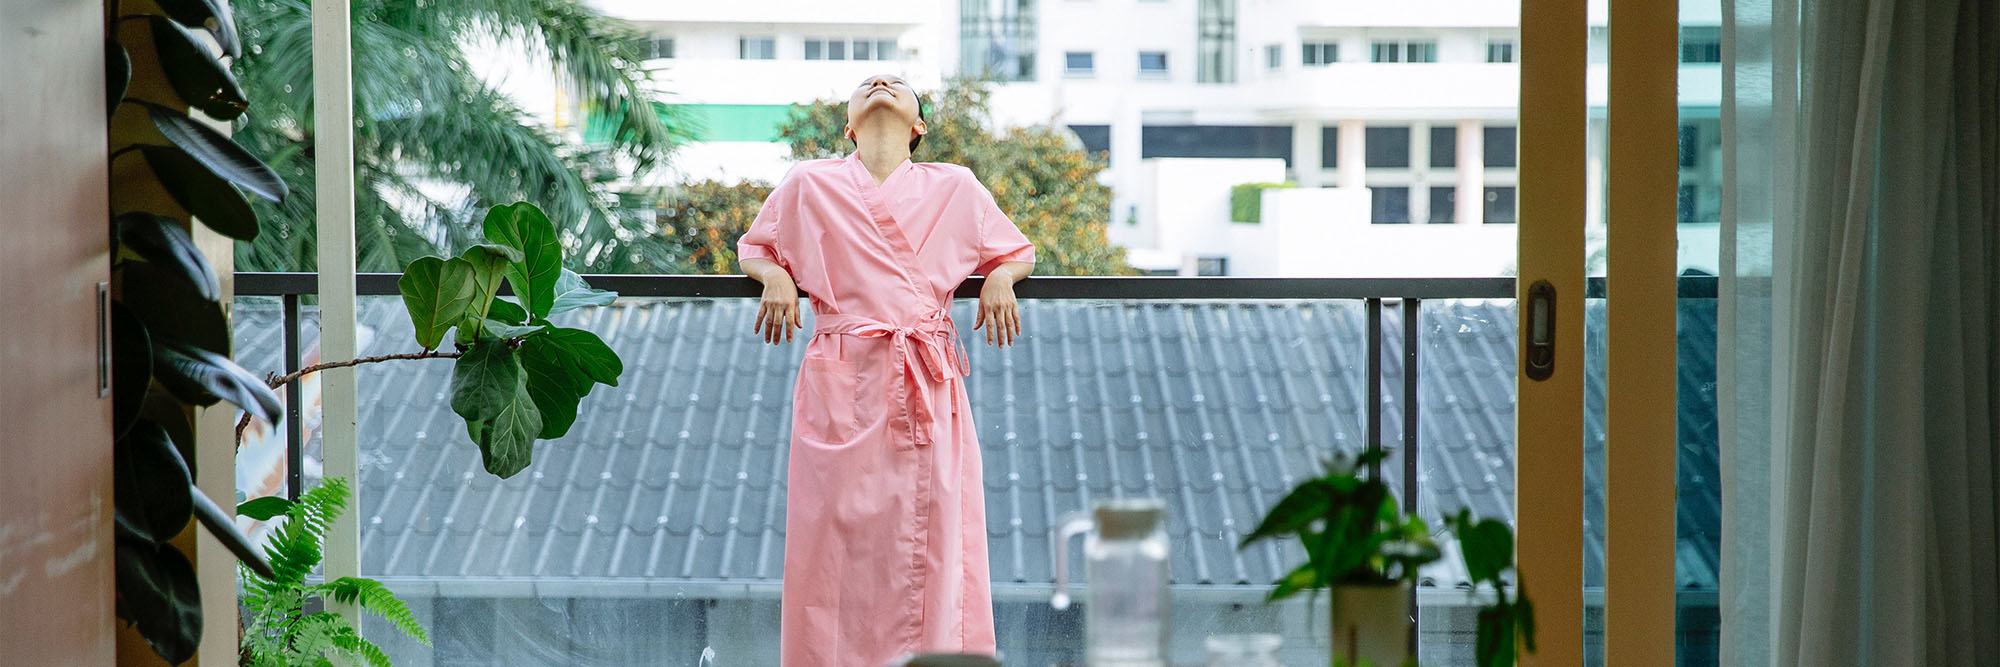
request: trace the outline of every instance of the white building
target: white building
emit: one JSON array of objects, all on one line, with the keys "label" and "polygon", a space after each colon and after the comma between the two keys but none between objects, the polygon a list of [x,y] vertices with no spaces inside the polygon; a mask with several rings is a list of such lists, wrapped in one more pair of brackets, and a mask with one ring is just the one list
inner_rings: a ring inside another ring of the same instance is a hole
[{"label": "white building", "polygon": [[[678,154],[676,176],[776,179],[789,160],[775,133],[791,104],[844,95],[852,81],[886,70],[929,88],[951,74],[986,74],[1000,81],[993,98],[995,120],[1004,124],[1054,124],[1072,128],[1087,148],[1108,154],[1115,204],[1107,213],[1113,242],[1130,249],[1135,266],[1160,273],[1251,275],[1500,275],[1512,270],[1513,233],[1488,226],[1515,222],[1519,2],[1484,0],[1424,0],[1392,4],[1353,0],[999,0],[663,3],[641,0],[594,0],[598,7],[642,26],[658,38],[662,87],[683,110],[707,124],[704,140]],[[1683,10],[1682,123],[1683,212],[1684,266],[1713,270],[1712,224],[1719,215],[1719,8]],[[1232,225],[1226,202],[1233,185],[1283,179],[1301,188],[1268,191],[1264,231]],[[1594,0],[1591,79],[1593,175],[1602,173],[1604,1]],[[1277,239],[1320,239],[1322,262],[1271,262],[1259,246]],[[1593,183],[1589,219],[1602,221],[1601,187]],[[1247,159],[1279,160],[1283,170],[1246,169]],[[1381,261],[1419,251],[1445,261]],[[1450,223],[1457,231],[1421,228]]]}]

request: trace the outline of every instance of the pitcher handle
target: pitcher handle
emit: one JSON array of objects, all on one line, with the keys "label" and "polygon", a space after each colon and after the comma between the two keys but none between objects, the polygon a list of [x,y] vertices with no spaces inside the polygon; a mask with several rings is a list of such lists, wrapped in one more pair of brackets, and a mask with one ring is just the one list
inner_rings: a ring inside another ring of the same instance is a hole
[{"label": "pitcher handle", "polygon": [[1068,545],[1072,538],[1094,528],[1094,520],[1087,511],[1075,511],[1067,514],[1057,523],[1052,541],[1053,557],[1053,564],[1055,572],[1055,591],[1051,600],[1052,607],[1058,611],[1066,610],[1072,601],[1067,589],[1069,569],[1067,561]]}]

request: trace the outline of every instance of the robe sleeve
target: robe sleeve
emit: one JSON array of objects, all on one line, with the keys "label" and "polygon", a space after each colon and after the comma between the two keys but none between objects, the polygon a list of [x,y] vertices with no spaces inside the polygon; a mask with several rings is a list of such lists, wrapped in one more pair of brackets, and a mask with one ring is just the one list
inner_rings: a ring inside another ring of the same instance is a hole
[{"label": "robe sleeve", "polygon": [[792,269],[780,247],[781,220],[788,211],[793,173],[789,172],[765,200],[747,232],[737,242],[737,257],[739,262],[751,259],[763,259],[772,260],[789,273]]},{"label": "robe sleeve", "polygon": [[985,276],[1003,264],[1013,262],[1035,263],[1035,247],[998,206],[991,193],[967,171],[967,175],[978,194],[980,213],[978,228],[979,264],[974,273]]}]

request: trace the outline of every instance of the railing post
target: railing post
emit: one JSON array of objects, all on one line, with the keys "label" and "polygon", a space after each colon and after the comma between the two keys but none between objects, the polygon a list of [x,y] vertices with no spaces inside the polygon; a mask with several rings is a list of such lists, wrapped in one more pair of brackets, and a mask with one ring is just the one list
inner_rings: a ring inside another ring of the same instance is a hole
[{"label": "railing post", "polygon": [[[1418,357],[1420,300],[1406,297],[1402,302],[1403,394],[1402,409],[1403,425],[1403,509],[1406,514],[1414,514],[1418,511],[1419,419],[1419,404],[1418,385],[1420,370]],[[1416,587],[1412,586],[1410,591],[1408,603],[1410,626],[1408,642],[1409,655],[1416,656],[1419,648],[1420,622]]]},{"label": "railing post", "polygon": [[[1382,329],[1381,319],[1383,303],[1381,298],[1366,298],[1365,302],[1366,316],[1366,394],[1368,405],[1364,412],[1367,436],[1366,448],[1371,451],[1382,449],[1382,426],[1381,422],[1382,398],[1382,372],[1381,365]],[[1381,479],[1381,468],[1379,460],[1370,464],[1369,471],[1371,479]]]},{"label": "railing post", "polygon": [[[286,466],[287,476],[286,499],[296,501],[303,492],[303,415],[302,378],[293,378],[286,386]],[[283,326],[284,368],[287,375],[297,373],[303,366],[300,348],[301,340],[300,294],[284,294],[283,299]]]}]

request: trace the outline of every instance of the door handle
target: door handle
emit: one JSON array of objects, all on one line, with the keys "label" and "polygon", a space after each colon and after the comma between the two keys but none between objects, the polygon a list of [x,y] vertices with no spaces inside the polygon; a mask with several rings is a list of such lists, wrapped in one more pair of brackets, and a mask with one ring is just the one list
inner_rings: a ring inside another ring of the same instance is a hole
[{"label": "door handle", "polygon": [[1525,309],[1527,329],[1522,338],[1523,346],[1523,372],[1530,380],[1539,381],[1545,380],[1552,376],[1554,368],[1554,350],[1556,341],[1555,310],[1556,290],[1548,280],[1538,280],[1529,287]]}]

